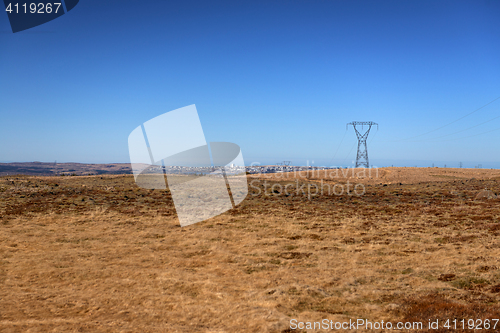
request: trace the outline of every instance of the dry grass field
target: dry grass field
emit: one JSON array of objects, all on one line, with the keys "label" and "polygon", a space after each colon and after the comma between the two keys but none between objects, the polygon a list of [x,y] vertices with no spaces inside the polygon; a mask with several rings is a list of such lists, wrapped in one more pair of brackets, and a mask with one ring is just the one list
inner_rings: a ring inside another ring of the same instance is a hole
[{"label": "dry grass field", "polygon": [[[291,330],[290,319],[308,322],[326,319],[338,322],[360,319],[381,322],[423,322],[425,328],[429,319],[500,319],[500,198],[475,197],[485,188],[499,194],[500,171],[495,170],[418,168],[384,168],[378,174],[331,177],[325,174],[249,176],[249,195],[239,206],[217,217],[183,228],[179,226],[169,191],[138,189],[130,175],[83,176],[63,177],[7,176],[0,178],[0,332],[322,332],[327,330]],[[348,181],[364,185],[364,195],[318,193],[309,197],[302,189],[319,184],[347,186]],[[480,332],[500,331],[500,324],[494,329],[484,329]],[[448,331],[442,328],[431,332]]]},{"label": "dry grass field", "polygon": [[19,174],[37,176],[52,176],[69,175],[80,176],[84,175],[121,174],[131,174],[132,170],[129,163],[94,164],[72,163],[61,163],[25,162],[19,163],[0,163],[0,176],[6,176]]}]

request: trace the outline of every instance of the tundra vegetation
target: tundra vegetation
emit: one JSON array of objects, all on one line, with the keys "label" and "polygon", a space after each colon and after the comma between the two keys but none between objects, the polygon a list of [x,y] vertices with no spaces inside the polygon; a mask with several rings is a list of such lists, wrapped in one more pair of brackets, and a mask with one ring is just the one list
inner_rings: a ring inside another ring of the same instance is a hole
[{"label": "tundra vegetation", "polygon": [[[0,178],[0,332],[290,332],[290,319],[307,322],[325,319],[337,321],[362,318],[373,321],[420,321],[456,319],[500,319],[500,201],[498,197],[500,174],[497,170],[417,168],[383,168],[376,176],[328,178],[318,175],[297,176],[253,175],[247,180],[253,184],[246,199],[235,208],[209,220],[180,228],[169,190],[150,190],[137,187],[131,175],[78,176],[71,177],[5,176]],[[317,184],[323,181],[330,184],[363,183],[364,195],[299,195],[293,188],[305,184]],[[288,183],[290,190],[287,196],[279,191]]]}]

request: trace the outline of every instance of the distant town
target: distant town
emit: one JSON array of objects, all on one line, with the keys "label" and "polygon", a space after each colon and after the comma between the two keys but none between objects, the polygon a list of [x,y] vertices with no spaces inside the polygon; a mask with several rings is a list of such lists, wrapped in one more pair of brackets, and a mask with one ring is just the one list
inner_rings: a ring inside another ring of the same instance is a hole
[{"label": "distant town", "polygon": [[[338,169],[340,167],[328,167],[306,166],[284,166],[276,165],[254,166],[241,167],[243,166],[230,165],[225,167],[225,172],[229,174],[237,174],[245,171],[250,174],[276,173],[305,171],[316,170]],[[194,167],[172,166],[168,166],[164,167],[160,166],[153,166],[148,168],[147,173],[155,173],[165,171],[166,174],[206,174],[220,171],[220,167]]]},{"label": "distant town", "polygon": [[[15,163],[0,163],[0,176],[12,175],[67,176],[97,175],[112,174],[132,174],[132,169],[130,163],[89,164],[79,163],[72,163],[20,162]],[[293,166],[286,163],[280,163],[273,165],[253,165],[244,167],[233,164],[225,167],[224,172],[228,174],[237,174],[245,172],[252,174],[264,174],[273,173],[294,172],[316,170],[339,169],[344,167]],[[161,167],[163,166],[154,165],[148,167],[144,172],[149,173],[186,174],[207,174],[221,171],[219,167],[193,167],[171,166]]]}]

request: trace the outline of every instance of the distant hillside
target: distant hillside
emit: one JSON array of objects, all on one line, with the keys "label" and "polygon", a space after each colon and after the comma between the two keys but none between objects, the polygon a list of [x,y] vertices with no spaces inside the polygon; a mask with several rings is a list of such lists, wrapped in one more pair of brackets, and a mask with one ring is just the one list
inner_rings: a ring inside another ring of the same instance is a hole
[{"label": "distant hillside", "polygon": [[107,174],[131,174],[132,172],[130,164],[126,163],[96,164],[68,163],[54,163],[32,162],[28,162],[26,163],[0,163],[0,176],[21,174],[24,175],[41,175],[45,176],[70,175]]}]

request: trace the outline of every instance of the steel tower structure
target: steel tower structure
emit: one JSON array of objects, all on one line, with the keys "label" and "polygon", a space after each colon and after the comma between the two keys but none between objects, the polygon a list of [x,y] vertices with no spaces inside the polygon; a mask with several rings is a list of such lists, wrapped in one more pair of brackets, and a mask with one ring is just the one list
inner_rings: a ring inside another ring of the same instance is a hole
[{"label": "steel tower structure", "polygon": [[[366,122],[354,121],[347,124],[346,127],[347,129],[349,125],[352,125],[354,129],[357,136],[358,141],[358,145],[356,161],[355,168],[362,166],[369,168],[369,161],[366,141],[372,126],[376,125],[378,131],[378,124],[374,122],[370,121]],[[362,125],[362,131],[364,126],[368,126],[368,129],[363,134],[359,132],[357,126]]]}]

